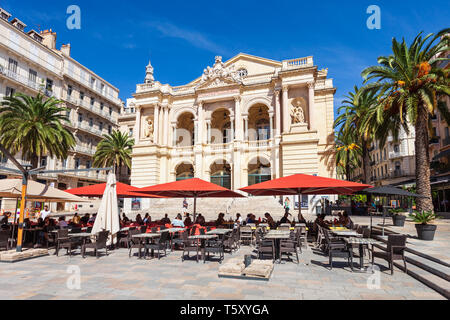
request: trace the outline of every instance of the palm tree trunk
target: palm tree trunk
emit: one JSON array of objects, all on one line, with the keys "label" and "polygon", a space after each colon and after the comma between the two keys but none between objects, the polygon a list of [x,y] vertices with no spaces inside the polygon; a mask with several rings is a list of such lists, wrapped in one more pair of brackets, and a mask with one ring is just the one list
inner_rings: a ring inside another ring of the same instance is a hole
[{"label": "palm tree trunk", "polygon": [[417,209],[421,211],[433,211],[433,206],[431,194],[430,173],[429,143],[428,122],[428,112],[423,106],[419,106],[415,130],[416,137],[415,140],[415,149],[416,157],[415,155],[416,171],[416,189],[418,194],[428,198],[417,198]]},{"label": "palm tree trunk", "polygon": [[370,181],[370,174],[371,176],[370,169],[370,156],[367,145],[368,144],[367,141],[363,140],[362,141],[362,146],[363,166],[363,183],[368,184]]},{"label": "palm tree trunk", "polygon": [[348,181],[352,180],[350,178],[350,171],[349,158],[349,154],[347,150],[346,157],[347,159],[345,167],[346,176],[346,180]]}]

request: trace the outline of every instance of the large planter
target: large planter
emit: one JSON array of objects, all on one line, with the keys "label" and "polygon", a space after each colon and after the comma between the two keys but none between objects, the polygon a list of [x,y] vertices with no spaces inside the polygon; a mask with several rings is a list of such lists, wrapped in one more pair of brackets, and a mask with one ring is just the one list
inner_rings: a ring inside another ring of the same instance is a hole
[{"label": "large planter", "polygon": [[421,240],[432,241],[434,238],[435,232],[437,228],[437,226],[436,225],[428,224],[416,224],[415,226],[417,231],[418,237]]},{"label": "large planter", "polygon": [[392,217],[394,226],[403,227],[405,223],[406,217],[407,216],[399,215],[393,215]]}]

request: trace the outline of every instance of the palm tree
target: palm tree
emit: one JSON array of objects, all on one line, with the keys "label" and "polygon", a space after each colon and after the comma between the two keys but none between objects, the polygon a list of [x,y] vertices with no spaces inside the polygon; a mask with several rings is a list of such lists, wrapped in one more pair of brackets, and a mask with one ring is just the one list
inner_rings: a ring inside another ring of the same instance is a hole
[{"label": "palm tree", "polygon": [[357,140],[356,135],[356,131],[349,129],[347,130],[340,130],[337,135],[335,143],[336,147],[336,165],[338,169],[339,173],[344,174],[347,180],[350,180],[350,175],[353,170],[360,165],[361,151],[361,147],[354,142]]},{"label": "palm tree", "polygon": [[22,152],[22,158],[31,162],[32,168],[38,168],[39,157],[46,155],[60,159],[67,159],[68,152],[76,143],[73,135],[71,131],[64,127],[64,123],[70,123],[67,113],[67,109],[59,104],[62,102],[52,97],[48,98],[40,93],[35,97],[30,96],[20,93],[18,93],[11,97],[5,97],[1,103],[0,110],[0,141],[7,150],[13,155]]},{"label": "palm tree", "polygon": [[132,149],[134,144],[134,140],[127,133],[123,133],[118,130],[114,130],[110,135],[104,135],[104,139],[98,143],[96,152],[94,156],[94,160],[93,165],[99,167],[114,167],[115,171],[117,175],[117,180],[119,179],[119,175],[121,167],[124,165],[129,168],[131,168],[131,159]]},{"label": "palm tree", "polygon": [[374,137],[374,130],[366,130],[363,124],[368,121],[366,118],[371,107],[376,104],[376,91],[361,90],[356,86],[354,86],[354,91],[350,92],[346,95],[342,105],[338,110],[338,116],[335,121],[334,125],[335,129],[340,128],[339,130],[347,131],[352,130],[358,133],[355,137],[358,141],[358,143],[361,147],[363,173],[362,177],[363,183],[369,183],[371,175],[370,164],[370,155],[369,150]]},{"label": "palm tree", "polygon": [[[366,82],[373,80],[377,81],[366,85],[365,89],[378,91],[378,102],[376,108],[376,117],[379,124],[384,123],[385,128],[389,127],[394,133],[407,123],[415,127],[415,151],[416,173],[416,185],[418,194],[426,197],[417,199],[418,210],[433,211],[430,182],[429,134],[428,129],[429,116],[434,114],[435,110],[439,110],[443,117],[450,123],[449,111],[445,105],[438,102],[438,96],[449,96],[449,71],[438,68],[438,62],[449,59],[437,57],[449,50],[450,39],[448,35],[450,29],[445,29],[434,35],[430,34],[422,38],[422,33],[419,33],[409,47],[403,38],[401,43],[394,38],[392,42],[392,55],[378,58],[378,66],[369,67],[361,73]],[[385,136],[389,132],[384,132]]]}]

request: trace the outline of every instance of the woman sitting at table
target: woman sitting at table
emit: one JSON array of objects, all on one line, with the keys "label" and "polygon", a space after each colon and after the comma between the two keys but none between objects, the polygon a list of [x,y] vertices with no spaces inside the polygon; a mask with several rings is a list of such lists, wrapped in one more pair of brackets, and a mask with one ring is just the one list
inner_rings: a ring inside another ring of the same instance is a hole
[{"label": "woman sitting at table", "polygon": [[57,226],[58,225],[62,230],[62,228],[66,228],[68,227],[68,223],[65,221],[65,217],[63,216],[62,215],[59,219]]},{"label": "woman sitting at table", "polygon": [[342,225],[347,228],[350,229],[354,228],[353,227],[353,222],[350,217],[349,217],[347,212],[344,212],[343,217]]},{"label": "woman sitting at table", "polygon": [[290,219],[289,221],[288,217],[290,214],[286,212],[279,222],[279,225],[284,224],[291,224]]},{"label": "woman sitting at table", "polygon": [[223,213],[219,213],[218,218],[215,222],[215,226],[218,227],[223,226],[224,222],[225,222],[224,218],[225,214]]},{"label": "woman sitting at table", "polygon": [[185,226],[182,220],[182,216],[180,213],[175,217],[177,218],[173,219],[171,223],[173,227],[179,227],[184,228]]},{"label": "woman sitting at table", "polygon": [[202,226],[205,224],[205,218],[199,213],[196,219],[195,224],[198,224]]},{"label": "woman sitting at table", "polygon": [[143,220],[144,224],[152,223],[151,222],[151,218],[149,214],[150,213],[146,213]]},{"label": "woman sitting at table", "polygon": [[264,214],[265,218],[264,217],[263,222],[268,224],[271,229],[276,229],[277,226],[275,221],[274,220],[268,212],[267,212]]},{"label": "woman sitting at table", "polygon": [[79,216],[77,212],[76,212],[72,219],[72,223],[76,225],[79,225],[81,221],[81,217]]},{"label": "woman sitting at table", "polygon": [[140,214],[137,214],[136,219],[136,224],[138,224],[140,226],[144,225],[144,222]]}]

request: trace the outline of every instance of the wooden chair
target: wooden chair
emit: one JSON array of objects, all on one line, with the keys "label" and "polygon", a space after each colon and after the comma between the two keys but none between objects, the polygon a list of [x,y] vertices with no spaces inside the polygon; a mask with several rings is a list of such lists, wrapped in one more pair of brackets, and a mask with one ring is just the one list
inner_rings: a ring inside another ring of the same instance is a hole
[{"label": "wooden chair", "polygon": [[257,254],[259,259],[263,259],[264,255],[269,253],[272,258],[272,261],[276,260],[275,259],[275,250],[274,241],[272,240],[265,240],[262,235],[261,232],[257,232],[256,235],[256,244]]},{"label": "wooden chair", "polygon": [[351,247],[349,247],[345,241],[341,239],[331,237],[328,230],[322,228],[322,232],[326,243],[326,250],[329,256],[329,260],[330,270],[333,266],[333,257],[338,257],[347,258],[350,267],[353,272],[353,252]]},{"label": "wooden chair", "polygon": [[[405,274],[407,271],[407,267],[404,253],[406,248],[406,235],[394,234],[388,236],[387,248],[374,244],[372,244],[372,265],[373,265],[375,257],[383,259],[387,261],[391,270],[391,276],[394,272],[393,265],[394,260],[403,260],[405,269]],[[381,249],[383,251],[374,251],[375,248]]]},{"label": "wooden chair", "polygon": [[156,250],[157,250],[158,256],[158,261],[160,258],[161,251],[165,251],[164,252],[165,257],[167,254],[167,248],[169,239],[169,235],[170,236],[168,232],[163,232],[159,238],[158,242],[155,243],[145,244],[145,249]]},{"label": "wooden chair", "polygon": [[100,231],[96,236],[96,238],[94,242],[90,243],[85,243],[82,247],[82,257],[85,258],[85,253],[87,248],[95,249],[94,250],[94,252],[98,260],[99,256],[99,250],[101,249],[105,249],[105,252],[107,256],[108,254],[107,243],[109,232],[110,231]]},{"label": "wooden chair", "polygon": [[72,248],[76,247],[77,243],[75,240],[70,238],[68,229],[59,229],[58,231],[57,229],[56,249],[56,255],[59,256],[59,251],[62,247],[67,249],[67,253],[71,256],[72,250]]}]

